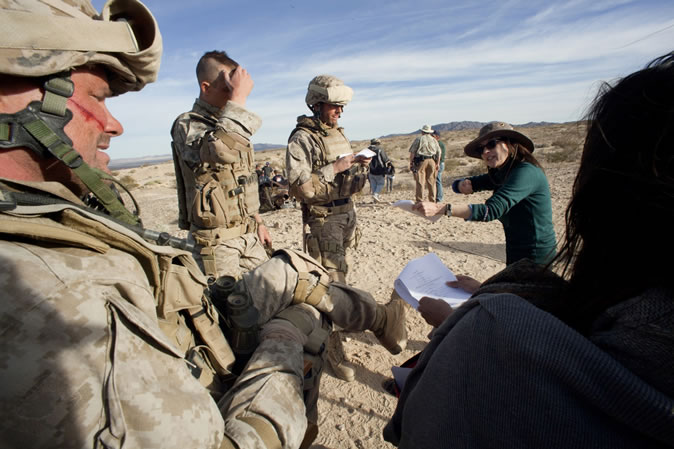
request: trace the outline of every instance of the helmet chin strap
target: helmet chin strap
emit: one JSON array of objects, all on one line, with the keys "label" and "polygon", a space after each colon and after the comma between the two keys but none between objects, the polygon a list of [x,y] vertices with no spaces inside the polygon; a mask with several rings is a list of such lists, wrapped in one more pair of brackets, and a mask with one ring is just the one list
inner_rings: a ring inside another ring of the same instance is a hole
[{"label": "helmet chin strap", "polygon": [[[109,175],[86,164],[79,153],[72,146],[72,140],[64,133],[64,127],[72,118],[72,113],[67,107],[67,101],[74,93],[74,86],[69,73],[61,73],[50,78],[44,83],[45,93],[43,100],[31,102],[26,108],[14,114],[0,114],[0,148],[27,147],[43,158],[54,157],[71,169],[111,216],[128,224],[135,225],[140,224],[140,218],[125,208],[118,196],[103,179],[122,185]],[[135,199],[131,196],[137,211],[139,210]]]}]

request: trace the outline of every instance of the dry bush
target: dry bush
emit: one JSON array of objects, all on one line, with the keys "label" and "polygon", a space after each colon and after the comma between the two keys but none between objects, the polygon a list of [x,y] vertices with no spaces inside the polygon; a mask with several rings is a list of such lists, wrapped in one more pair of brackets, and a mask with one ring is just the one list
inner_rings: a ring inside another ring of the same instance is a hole
[{"label": "dry bush", "polygon": [[128,190],[132,190],[139,187],[139,185],[134,178],[128,175],[125,175],[119,180]]},{"label": "dry bush", "polygon": [[543,155],[542,159],[549,163],[576,162],[580,161],[581,153],[578,148],[566,148],[556,151],[551,151],[547,152]]}]

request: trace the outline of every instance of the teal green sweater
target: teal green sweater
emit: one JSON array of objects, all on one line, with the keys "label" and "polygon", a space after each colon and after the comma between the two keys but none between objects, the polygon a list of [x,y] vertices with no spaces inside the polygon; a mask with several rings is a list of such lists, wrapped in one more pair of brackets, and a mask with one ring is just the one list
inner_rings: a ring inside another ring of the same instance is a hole
[{"label": "teal green sweater", "polygon": [[549,185],[543,170],[536,166],[527,162],[515,162],[508,173],[509,161],[503,167],[492,172],[492,176],[488,174],[467,178],[472,182],[473,191],[494,190],[493,195],[483,204],[471,204],[472,214],[469,220],[476,221],[491,221],[497,219],[503,224],[506,242],[506,263],[510,264],[525,257],[541,264],[547,263],[554,255],[556,250],[556,238],[552,220],[552,209]]}]

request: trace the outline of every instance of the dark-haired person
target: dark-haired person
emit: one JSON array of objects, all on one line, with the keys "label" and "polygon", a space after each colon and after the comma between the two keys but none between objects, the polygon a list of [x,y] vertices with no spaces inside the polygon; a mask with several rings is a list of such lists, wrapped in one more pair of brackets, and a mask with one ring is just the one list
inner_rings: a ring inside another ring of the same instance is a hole
[{"label": "dark-haired person", "polygon": [[248,139],[261,127],[261,119],[244,107],[254,84],[250,74],[223,51],[208,51],[200,59],[195,70],[200,91],[191,111],[181,114],[172,125],[173,156],[177,179],[179,207],[179,227],[190,231],[190,235],[201,248],[201,254],[195,254],[202,264],[206,274],[211,277],[227,275],[238,277],[269,259],[265,246],[271,247],[271,237],[259,214],[259,195],[253,148]]},{"label": "dark-haired person", "polygon": [[556,249],[556,238],[552,220],[552,210],[549,185],[544,172],[540,164],[533,155],[534,144],[527,136],[513,129],[512,125],[502,122],[492,122],[481,128],[478,137],[469,143],[464,149],[465,154],[471,157],[483,159],[488,168],[488,173],[454,181],[452,188],[456,193],[471,194],[475,192],[489,190],[494,191],[493,195],[482,204],[445,204],[429,202],[418,202],[414,207],[428,216],[440,214],[462,218],[471,221],[491,221],[497,219],[502,222],[506,240],[506,264],[511,264],[525,257],[539,264],[545,264],[554,256]]},{"label": "dark-haired person", "polygon": [[[566,214],[566,239],[551,264],[560,274],[523,260],[507,267],[482,285],[469,301],[455,311],[437,330],[405,384],[395,414],[384,431],[385,439],[401,448],[490,447],[523,448],[674,448],[674,278],[667,260],[674,252],[674,163],[674,51],[612,85],[605,83],[591,108],[582,159]],[[629,211],[615,216],[629,204]]]}]

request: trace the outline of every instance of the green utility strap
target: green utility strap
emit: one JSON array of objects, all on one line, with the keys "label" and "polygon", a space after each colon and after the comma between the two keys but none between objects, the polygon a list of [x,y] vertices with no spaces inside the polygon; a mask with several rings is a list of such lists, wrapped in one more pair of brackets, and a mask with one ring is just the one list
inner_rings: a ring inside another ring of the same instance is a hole
[{"label": "green utility strap", "polygon": [[55,77],[51,78],[44,83],[45,92],[41,110],[45,112],[63,117],[65,114],[67,106],[67,100],[74,94],[74,84],[69,77]]},{"label": "green utility strap", "polygon": [[24,124],[24,128],[37,140],[49,150],[51,154],[71,168],[79,178],[99,200],[110,214],[115,218],[131,225],[139,224],[139,218],[124,207],[110,187],[101,180],[100,172],[85,163],[78,152],[61,140],[40,118]]},{"label": "green utility strap", "polygon": [[10,125],[7,123],[0,123],[0,141],[5,141],[9,140],[10,136]]}]

